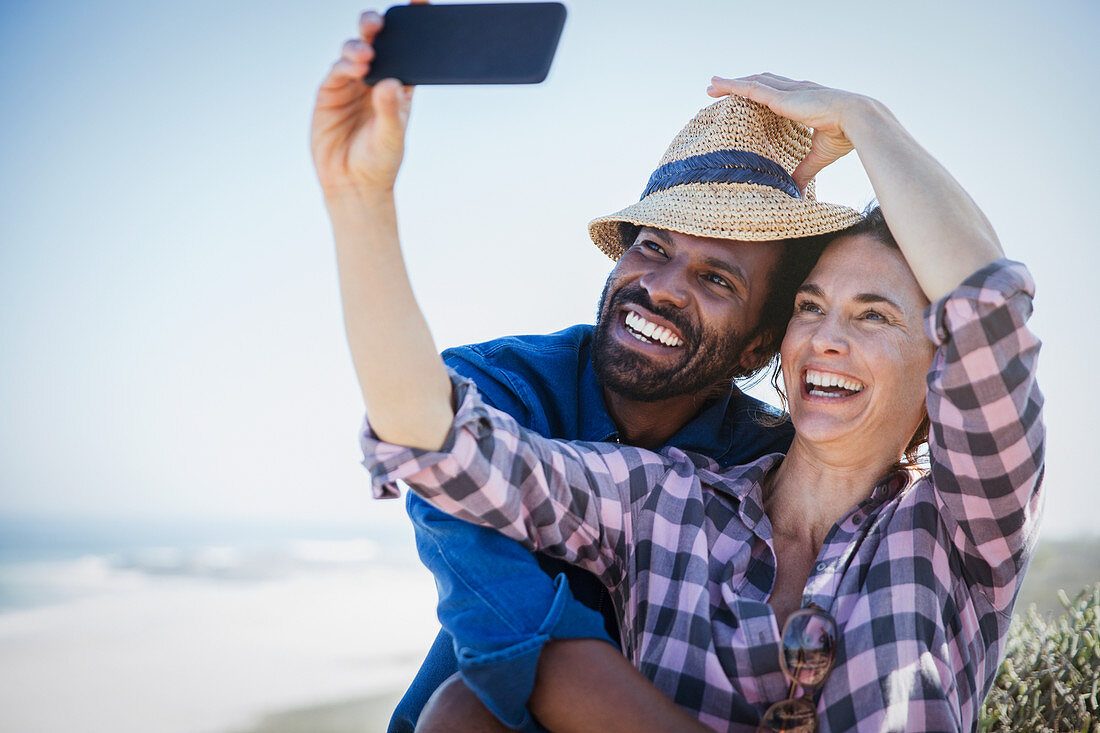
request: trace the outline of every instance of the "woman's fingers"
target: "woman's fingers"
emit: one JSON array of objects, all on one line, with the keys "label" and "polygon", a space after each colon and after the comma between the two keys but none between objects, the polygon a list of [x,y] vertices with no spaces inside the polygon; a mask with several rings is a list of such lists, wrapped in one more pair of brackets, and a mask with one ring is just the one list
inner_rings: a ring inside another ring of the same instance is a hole
[{"label": "woman's fingers", "polygon": [[738,78],[713,77],[707,91],[711,96],[720,97],[729,94],[741,96],[766,106],[779,115],[807,124],[814,129],[810,151],[791,174],[797,185],[804,191],[815,175],[828,165],[849,152],[853,148],[840,126],[840,112],[844,101],[850,94],[836,90],[831,90],[811,82],[793,80],[771,73],[766,73]]},{"label": "woman's fingers", "polygon": [[825,156],[822,152],[811,147],[810,151],[807,155],[799,164],[792,173],[792,177],[799,189],[804,194],[809,183],[826,165],[832,161]]},{"label": "woman's fingers", "polygon": [[378,12],[371,10],[362,13],[359,19],[359,31],[361,40],[370,45],[383,26],[383,18]]},{"label": "woman's fingers", "polygon": [[320,87],[321,91],[327,90],[331,92],[339,91],[353,81],[361,85],[361,80],[366,74],[369,63],[353,61],[346,58],[340,58],[333,65]]},{"label": "woman's fingers", "polygon": [[[369,61],[374,59],[373,41],[382,28],[383,24],[383,17],[375,11],[366,11],[360,15],[359,25],[361,42],[370,49],[369,56],[365,60]],[[413,86],[406,86],[404,89],[406,100],[411,99],[413,91]],[[410,5],[428,4],[428,0],[410,0]],[[361,55],[367,53],[364,51],[357,51]],[[346,50],[348,44],[344,44]]]},{"label": "woman's fingers", "polygon": [[763,82],[750,77],[735,79],[728,79],[720,77],[713,77],[707,91],[711,96],[718,97],[733,94],[745,97],[753,101],[769,106],[776,102],[781,94],[781,91]]},{"label": "woman's fingers", "polygon": [[376,130],[379,142],[394,151],[403,149],[405,133],[408,122],[411,103],[411,88],[403,87],[396,79],[385,79],[374,86],[373,96]]},{"label": "woman's fingers", "polygon": [[804,191],[809,182],[824,168],[850,152],[853,148],[852,144],[844,135],[822,130],[815,130],[811,139],[811,147],[809,152],[792,173],[792,177],[800,189]]},{"label": "woman's fingers", "polygon": [[368,62],[374,58],[375,53],[372,46],[358,39],[348,39],[342,48],[341,53],[341,57],[346,60],[358,63]]},{"label": "woman's fingers", "polygon": [[794,80],[768,72],[749,76],[737,78],[712,77],[711,84],[708,90],[712,97],[732,93],[765,103],[760,97],[768,96],[773,99],[777,96],[776,92],[786,92],[825,89],[819,85],[812,82]]}]

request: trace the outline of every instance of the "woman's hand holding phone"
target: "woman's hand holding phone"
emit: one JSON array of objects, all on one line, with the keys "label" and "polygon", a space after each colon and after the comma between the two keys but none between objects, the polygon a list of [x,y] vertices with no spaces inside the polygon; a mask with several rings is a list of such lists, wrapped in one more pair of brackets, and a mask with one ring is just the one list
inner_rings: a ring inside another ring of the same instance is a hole
[{"label": "woman's hand holding phone", "polygon": [[322,189],[327,198],[364,190],[391,191],[403,158],[405,132],[408,121],[413,87],[404,87],[395,79],[386,79],[370,87],[363,82],[374,56],[372,42],[382,28],[382,15],[369,10],[360,16],[358,38],[347,40],[339,57],[318,89],[311,129],[311,145],[314,162]]}]

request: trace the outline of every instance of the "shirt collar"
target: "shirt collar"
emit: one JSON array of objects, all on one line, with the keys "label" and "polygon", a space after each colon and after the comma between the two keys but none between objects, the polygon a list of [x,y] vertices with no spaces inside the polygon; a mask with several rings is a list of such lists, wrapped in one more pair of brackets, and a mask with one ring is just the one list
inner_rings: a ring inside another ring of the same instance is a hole
[{"label": "shirt collar", "polygon": [[596,377],[593,364],[593,359],[589,358],[586,362],[579,380],[579,414],[580,439],[586,441],[613,442],[617,440],[618,431],[606,408],[603,397],[603,390]]},{"label": "shirt collar", "polygon": [[735,388],[713,401],[677,432],[668,443],[682,449],[715,457],[725,455],[732,446],[733,433],[727,424],[727,415],[736,413],[736,408],[731,410],[731,402],[735,397],[740,397],[741,393]]},{"label": "shirt collar", "polygon": [[762,487],[764,479],[784,458],[783,453],[772,453],[746,464],[723,468],[719,472],[703,469],[699,470],[699,478],[702,483],[717,492],[728,496],[736,501],[737,508],[746,526],[752,531],[764,517]]},{"label": "shirt collar", "polygon": [[[771,453],[747,464],[712,470],[703,468],[699,469],[700,482],[736,500],[743,520],[751,531],[764,516],[762,489],[764,478],[785,458],[783,453]],[[868,515],[899,495],[909,484],[912,478],[909,472],[900,470],[887,475],[878,482],[869,497],[851,510],[838,524],[843,524],[856,514]]]}]

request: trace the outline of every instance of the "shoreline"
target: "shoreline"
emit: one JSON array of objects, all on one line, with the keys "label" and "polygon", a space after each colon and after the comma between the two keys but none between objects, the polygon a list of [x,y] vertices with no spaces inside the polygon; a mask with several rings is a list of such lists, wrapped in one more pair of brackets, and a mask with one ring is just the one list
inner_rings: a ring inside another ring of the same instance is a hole
[{"label": "shoreline", "polygon": [[331,702],[287,709],[263,715],[251,725],[232,729],[226,733],[304,733],[357,733],[385,731],[391,714],[401,696],[401,690]]}]

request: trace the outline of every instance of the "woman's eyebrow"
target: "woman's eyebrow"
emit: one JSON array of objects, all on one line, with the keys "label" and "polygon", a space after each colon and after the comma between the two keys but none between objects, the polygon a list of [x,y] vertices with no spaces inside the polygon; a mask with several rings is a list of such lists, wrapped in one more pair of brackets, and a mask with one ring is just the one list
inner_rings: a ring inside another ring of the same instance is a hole
[{"label": "woman's eyebrow", "polygon": [[[885,303],[900,312],[905,312],[895,301],[879,293],[866,292],[857,294],[852,298],[855,302],[864,304],[879,303]],[[797,289],[796,294],[805,294],[821,298],[825,297],[824,291],[817,285],[813,283],[806,282]]]},{"label": "woman's eyebrow", "polygon": [[883,295],[875,293],[860,293],[853,298],[857,302],[866,304],[875,303],[885,303],[892,307],[898,311],[903,313],[903,309],[894,301]]}]

